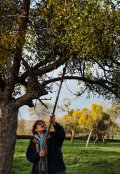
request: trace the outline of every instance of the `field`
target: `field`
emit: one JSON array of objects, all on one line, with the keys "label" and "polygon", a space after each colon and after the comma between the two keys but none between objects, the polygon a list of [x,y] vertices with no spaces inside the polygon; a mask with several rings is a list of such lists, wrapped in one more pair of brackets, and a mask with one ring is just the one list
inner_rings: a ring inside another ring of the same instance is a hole
[{"label": "field", "polygon": [[[65,140],[62,149],[64,160],[65,163],[67,168],[67,174],[120,174],[120,142],[106,142],[108,143],[104,144],[102,142],[98,142],[95,146],[92,141],[90,142],[88,150],[87,148],[86,150],[85,145],[86,141],[82,140],[75,140],[73,145],[70,144],[70,140]],[[26,158],[26,150],[29,143],[29,140],[17,140],[14,157],[12,167],[11,173],[9,174],[29,174],[31,173],[32,163],[28,162]]]}]

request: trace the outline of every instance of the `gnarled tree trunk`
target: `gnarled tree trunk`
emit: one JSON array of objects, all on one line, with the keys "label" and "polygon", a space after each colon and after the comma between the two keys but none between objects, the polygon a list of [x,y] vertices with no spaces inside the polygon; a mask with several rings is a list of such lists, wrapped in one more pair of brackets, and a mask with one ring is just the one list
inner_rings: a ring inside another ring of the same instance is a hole
[{"label": "gnarled tree trunk", "polygon": [[[12,163],[15,146],[16,141],[16,137],[17,121],[18,109],[20,106],[24,105],[24,102],[21,101],[21,103],[12,97],[13,91],[14,93],[15,86],[17,83],[20,67],[20,63],[22,59],[22,55],[23,49],[25,42],[25,36],[27,28],[28,19],[30,6],[30,0],[23,0],[23,2],[22,13],[20,17],[21,21],[19,25],[18,35],[17,36],[16,41],[16,45],[14,53],[14,57],[12,63],[11,71],[8,77],[4,82],[2,78],[0,78],[2,85],[0,83],[0,100],[1,118],[0,144],[0,174],[10,174],[11,165]],[[23,99],[25,100],[26,96],[24,95]],[[23,97],[20,97],[20,101],[21,99]],[[24,63],[25,65],[23,66],[26,66],[26,64]],[[16,105],[17,102],[18,107]],[[31,101],[30,99],[28,102]]]},{"label": "gnarled tree trunk", "polygon": [[15,110],[14,105],[15,104],[11,103],[6,106],[7,105],[2,104],[1,109],[2,116],[1,119],[1,128],[0,134],[1,132],[0,139],[0,174],[10,174],[10,173],[13,157],[15,147],[16,139],[17,120],[18,110]]}]

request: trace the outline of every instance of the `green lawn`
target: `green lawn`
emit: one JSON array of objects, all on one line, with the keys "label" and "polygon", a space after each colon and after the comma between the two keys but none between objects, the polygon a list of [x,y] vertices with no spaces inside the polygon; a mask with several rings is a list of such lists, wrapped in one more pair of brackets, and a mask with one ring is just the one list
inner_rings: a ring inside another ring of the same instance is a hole
[{"label": "green lawn", "polygon": [[[65,140],[62,149],[64,159],[67,169],[67,174],[120,174],[120,143],[116,142],[108,142],[104,145],[101,141],[95,145],[91,141],[87,150],[85,146],[86,141],[80,140],[75,140],[73,145],[71,145],[69,140]],[[26,150],[29,143],[29,140],[17,140],[15,151],[14,158],[12,166],[11,174],[29,174],[31,173],[32,163],[28,162],[26,158]]]}]

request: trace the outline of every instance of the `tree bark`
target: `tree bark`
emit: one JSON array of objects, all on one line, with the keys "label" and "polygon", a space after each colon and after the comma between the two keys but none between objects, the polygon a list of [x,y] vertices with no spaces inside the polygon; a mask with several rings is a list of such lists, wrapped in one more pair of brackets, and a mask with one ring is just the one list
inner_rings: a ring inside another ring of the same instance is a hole
[{"label": "tree bark", "polygon": [[88,147],[88,146],[92,132],[93,131],[90,131],[87,141],[86,146],[86,150]]},{"label": "tree bark", "polygon": [[[22,55],[23,49],[25,42],[25,37],[27,26],[29,13],[30,5],[30,0],[23,0],[23,6],[22,10],[20,26],[19,27],[18,36],[16,40],[16,47],[13,61],[13,65],[11,69],[11,74],[5,86],[3,84],[2,87],[4,86],[4,89],[0,90],[0,97],[2,96],[2,100],[0,99],[0,106],[1,112],[2,118],[1,116],[0,133],[0,174],[9,174],[10,172],[11,167],[13,158],[14,150],[15,149],[16,137],[17,124],[18,108],[20,107],[16,107],[14,99],[12,98],[12,94],[14,90],[20,67],[20,63]],[[1,82],[1,78],[0,80]]]},{"label": "tree bark", "polygon": [[17,122],[17,120],[18,110],[14,108],[14,104],[12,103],[11,103],[7,105],[7,106],[3,104],[1,108],[2,115],[1,120],[0,143],[0,174],[8,174],[10,173],[13,157],[15,147],[16,139]]},{"label": "tree bark", "polygon": [[99,137],[99,136],[97,136],[94,142],[95,145],[97,141]]},{"label": "tree bark", "polygon": [[102,136],[103,143],[106,144],[106,142],[104,136]]},{"label": "tree bark", "polygon": [[73,144],[75,135],[75,131],[73,130],[72,129],[71,139],[71,143],[69,144]]}]

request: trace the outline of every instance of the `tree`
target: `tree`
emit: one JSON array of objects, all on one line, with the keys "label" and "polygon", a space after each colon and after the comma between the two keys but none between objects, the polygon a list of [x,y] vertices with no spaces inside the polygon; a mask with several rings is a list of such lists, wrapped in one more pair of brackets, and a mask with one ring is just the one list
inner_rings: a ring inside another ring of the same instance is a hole
[{"label": "tree", "polygon": [[93,132],[96,136],[96,139],[94,141],[94,145],[98,139],[102,139],[104,144],[106,143],[105,140],[105,135],[107,135],[107,133],[110,127],[111,127],[111,123],[110,116],[108,114],[104,113],[103,114],[103,115],[101,119],[96,120],[95,126],[94,127]]},{"label": "tree", "polygon": [[119,4],[117,0],[116,5],[113,2],[103,1],[102,2],[97,0],[93,1],[80,1],[80,0],[73,2],[72,0],[68,1],[59,1],[55,0],[54,2],[48,0],[45,5],[44,12],[46,16],[46,21],[49,21],[49,26],[48,30],[51,35],[51,49],[55,49],[55,51],[60,51],[64,54],[61,54],[66,57],[66,55],[71,58],[71,62],[68,66],[70,75],[74,73],[79,71],[79,77],[65,77],[71,79],[78,79],[84,82],[84,86],[82,83],[81,91],[79,95],[88,89],[94,93],[98,93],[104,95],[109,99],[113,93],[119,97],[119,86],[120,82],[118,78],[117,78],[120,72],[119,69],[120,62],[119,59],[119,36],[118,32],[119,20],[118,14],[119,8]]},{"label": "tree", "polygon": [[118,124],[115,122],[111,121],[110,128],[109,126],[108,133],[108,137],[112,136],[110,137],[113,139],[115,135],[119,132],[120,132],[120,128],[119,124]]},{"label": "tree", "polygon": [[87,108],[83,108],[82,111],[81,118],[80,116],[79,122],[79,126],[83,128],[86,132],[90,132],[86,143],[86,148],[88,148],[88,146],[90,139],[91,136],[93,131],[93,127],[95,120],[94,116],[93,118],[91,113]]},{"label": "tree", "polygon": [[103,107],[100,105],[98,105],[94,103],[90,105],[92,110],[90,111],[86,108],[83,109],[82,112],[81,116],[79,120],[79,126],[81,126],[89,131],[89,135],[86,143],[86,148],[88,148],[88,143],[89,145],[90,138],[93,133],[96,134],[97,134],[97,138],[95,142],[97,141],[99,135],[103,136],[103,142],[104,140],[104,135],[105,131],[108,127],[108,125],[105,121],[109,119],[109,117],[103,113]]},{"label": "tree", "polygon": [[113,103],[111,107],[106,110],[105,112],[108,113],[113,121],[116,122],[118,121],[119,123],[120,115],[120,100],[118,99],[116,99]]},{"label": "tree", "polygon": [[24,134],[25,136],[25,120],[23,118],[21,113],[19,112],[18,117],[18,119],[17,132],[18,135],[23,135]]},{"label": "tree", "polygon": [[106,110],[105,113],[109,114],[109,115],[111,119],[110,125],[111,125],[108,131],[108,137],[112,136],[112,139],[116,133],[119,132],[120,118],[120,100],[118,99],[116,99],[113,103],[111,107]]},{"label": "tree", "polygon": [[75,134],[78,132],[80,132],[80,126],[79,128],[78,123],[80,116],[80,112],[76,110],[75,112],[73,109],[69,110],[71,109],[67,107],[66,109],[67,113],[68,114],[66,114],[61,118],[61,122],[64,127],[66,132],[71,134],[71,144],[73,144]]},{"label": "tree", "polygon": [[[74,2],[72,0],[68,1],[56,1],[44,0],[37,3],[32,3],[30,9],[30,0],[6,0],[1,2],[1,9],[0,13],[1,17],[0,36],[1,41],[0,42],[0,96],[1,122],[0,151],[0,173],[5,174],[9,174],[12,162],[16,139],[17,119],[18,111],[21,106],[26,105],[33,107],[33,99],[37,99],[47,94],[52,91],[52,83],[58,81],[61,77],[52,77],[47,73],[52,72],[66,62],[68,62],[66,79],[75,79],[80,82],[83,81],[84,85],[82,83],[82,94],[85,90],[89,90],[104,95],[108,98],[113,95],[120,97],[119,86],[119,79],[117,78],[119,74],[119,67],[120,63],[119,58],[119,40],[118,42],[119,21],[118,4],[115,4],[104,1],[102,3],[98,1],[82,1],[78,0]],[[25,93],[21,94],[21,88],[17,88],[22,85],[25,89]]]},{"label": "tree", "polygon": [[105,135],[107,139],[108,135],[113,133],[113,136],[119,129],[119,128],[118,124],[114,121],[112,119],[111,114],[110,116],[107,112],[103,112],[103,107],[100,105],[98,105],[94,103],[91,105],[91,109],[92,109],[89,113],[87,118],[90,118],[85,122],[88,122],[88,128],[90,131],[90,135],[89,133],[88,139],[86,144],[86,148],[88,148],[88,146],[91,134],[97,135],[96,136],[96,140],[95,138],[94,145],[99,138],[102,139],[104,144],[106,143],[105,139]]},{"label": "tree", "polygon": [[45,117],[47,117],[51,115],[53,107],[50,103],[43,103],[45,104],[40,103],[36,103],[36,106],[34,107],[29,108],[28,111],[30,112],[30,116],[33,118],[41,119],[45,119]]}]

